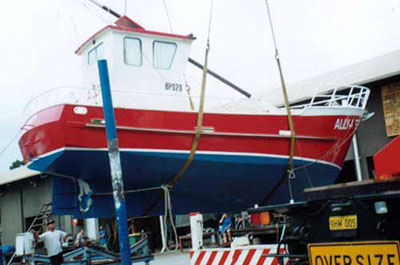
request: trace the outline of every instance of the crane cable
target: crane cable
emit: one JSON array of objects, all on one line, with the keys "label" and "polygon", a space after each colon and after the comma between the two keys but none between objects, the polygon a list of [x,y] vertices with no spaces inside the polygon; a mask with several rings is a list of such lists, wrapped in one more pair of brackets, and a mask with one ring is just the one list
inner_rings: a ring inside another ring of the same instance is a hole
[{"label": "crane cable", "polygon": [[163,0],[164,7],[166,12],[166,14],[168,21],[169,29],[171,33],[173,33],[173,29],[170,16],[169,13],[169,11],[167,5],[166,0]]},{"label": "crane cable", "polygon": [[277,64],[279,72],[281,85],[282,85],[282,89],[285,105],[288,117],[288,123],[290,131],[290,148],[289,161],[287,169],[287,173],[289,178],[289,189],[291,201],[293,198],[290,180],[295,178],[294,172],[293,159],[294,155],[295,137],[295,133],[293,123],[287,91],[286,87],[283,73],[281,65],[279,53],[273,26],[272,18],[268,2],[268,0],[265,0],[268,15],[269,23],[271,29],[271,33],[273,40],[275,51],[275,57]]}]

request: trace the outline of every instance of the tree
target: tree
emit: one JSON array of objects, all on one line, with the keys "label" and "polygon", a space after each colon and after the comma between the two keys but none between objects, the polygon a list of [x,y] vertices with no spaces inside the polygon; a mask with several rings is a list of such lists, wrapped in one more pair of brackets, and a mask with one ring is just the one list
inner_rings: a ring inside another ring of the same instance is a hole
[{"label": "tree", "polygon": [[11,170],[19,167],[24,165],[24,162],[22,161],[17,159],[17,160],[14,161],[9,168]]}]

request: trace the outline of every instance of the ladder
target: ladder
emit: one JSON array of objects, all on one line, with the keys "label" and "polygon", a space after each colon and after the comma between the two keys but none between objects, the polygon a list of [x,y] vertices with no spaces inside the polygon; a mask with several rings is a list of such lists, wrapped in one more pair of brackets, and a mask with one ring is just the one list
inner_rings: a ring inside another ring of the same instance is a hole
[{"label": "ladder", "polygon": [[[43,232],[47,224],[47,222],[52,213],[52,207],[51,203],[47,203],[49,204],[44,204],[42,205],[38,214],[34,219],[30,225],[26,232],[40,233]],[[8,265],[12,264],[12,262],[16,255],[16,251],[14,253],[7,264]]]},{"label": "ladder", "polygon": [[52,213],[52,207],[51,203],[47,203],[49,204],[43,204],[37,216],[36,216],[27,230],[27,232],[35,232],[39,233],[43,232],[46,226],[47,226],[47,222]]}]

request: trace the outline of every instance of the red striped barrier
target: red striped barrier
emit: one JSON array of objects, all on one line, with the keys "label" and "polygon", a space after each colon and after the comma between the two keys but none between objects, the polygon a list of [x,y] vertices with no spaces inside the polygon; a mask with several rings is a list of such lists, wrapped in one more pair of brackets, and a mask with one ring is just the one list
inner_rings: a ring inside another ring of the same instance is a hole
[{"label": "red striped barrier", "polygon": [[[277,253],[277,245],[254,245],[252,246],[247,246],[234,248],[204,249],[205,250],[191,251],[189,252],[190,256],[190,265],[278,265],[278,259],[273,257],[267,257],[266,254],[273,254]],[[285,252],[283,248],[280,248],[280,254]],[[286,259],[284,263],[287,263]]]}]

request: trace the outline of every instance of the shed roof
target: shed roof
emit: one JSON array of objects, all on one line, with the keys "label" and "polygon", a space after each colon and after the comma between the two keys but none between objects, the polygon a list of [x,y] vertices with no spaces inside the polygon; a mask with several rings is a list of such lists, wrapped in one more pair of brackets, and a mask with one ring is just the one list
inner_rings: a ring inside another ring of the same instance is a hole
[{"label": "shed roof", "polygon": [[2,185],[14,182],[20,180],[25,179],[41,174],[41,172],[32,170],[27,168],[28,167],[24,166],[15,169],[3,172],[0,173],[0,185]]},{"label": "shed roof", "polygon": [[[326,91],[335,86],[350,85],[365,85],[375,81],[386,79],[400,74],[400,50],[395,50],[388,53],[380,55],[364,61],[359,62],[340,68],[336,70],[309,78],[287,85],[289,97],[291,102],[296,101],[310,97],[317,93]],[[281,89],[280,87],[273,92],[274,98],[281,98],[280,102],[273,102],[279,104],[283,102]]]}]

